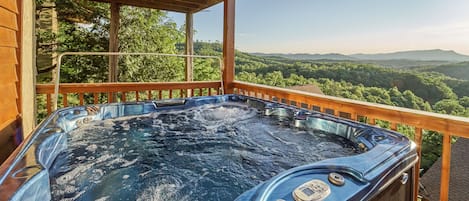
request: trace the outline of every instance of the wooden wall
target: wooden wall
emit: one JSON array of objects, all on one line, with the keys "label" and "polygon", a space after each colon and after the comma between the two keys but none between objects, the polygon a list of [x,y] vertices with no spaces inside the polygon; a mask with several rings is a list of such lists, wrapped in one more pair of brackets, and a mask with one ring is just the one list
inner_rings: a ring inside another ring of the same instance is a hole
[{"label": "wooden wall", "polygon": [[20,13],[22,0],[0,0],[0,164],[12,152],[15,147],[15,137],[21,125],[20,117],[21,109],[21,96],[20,98],[21,86],[20,80],[21,66],[20,62],[21,60],[20,54],[21,38],[21,15]]}]

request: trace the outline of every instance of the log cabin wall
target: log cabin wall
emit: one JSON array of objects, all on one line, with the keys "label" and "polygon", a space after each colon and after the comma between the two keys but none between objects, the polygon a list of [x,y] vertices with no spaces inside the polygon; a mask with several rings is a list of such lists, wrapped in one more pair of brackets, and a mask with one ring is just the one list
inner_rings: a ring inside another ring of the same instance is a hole
[{"label": "log cabin wall", "polygon": [[21,81],[21,62],[21,15],[21,0],[0,0],[0,163],[4,161],[14,149],[21,139],[17,139],[21,134]]}]

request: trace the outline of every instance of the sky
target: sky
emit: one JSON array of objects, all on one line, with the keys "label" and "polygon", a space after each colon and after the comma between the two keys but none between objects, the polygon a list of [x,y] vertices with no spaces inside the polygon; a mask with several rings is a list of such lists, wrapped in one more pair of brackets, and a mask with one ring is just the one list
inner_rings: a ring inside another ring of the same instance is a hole
[{"label": "sky", "polygon": [[[437,49],[450,50],[469,55],[469,0],[236,0],[236,10],[235,45],[237,49],[247,52],[280,53],[340,53],[344,54],[365,53],[381,53],[411,50]],[[222,41],[223,35],[223,3],[194,14],[195,40],[210,41]],[[170,13],[169,16],[178,24],[182,26],[185,20],[185,15],[177,13]]]}]

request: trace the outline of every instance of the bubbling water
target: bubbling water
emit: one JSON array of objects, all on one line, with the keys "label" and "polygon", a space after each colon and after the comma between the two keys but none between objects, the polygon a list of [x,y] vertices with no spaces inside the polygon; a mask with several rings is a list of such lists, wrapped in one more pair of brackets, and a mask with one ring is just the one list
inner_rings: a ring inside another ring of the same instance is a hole
[{"label": "bubbling water", "polygon": [[215,201],[233,200],[243,192],[287,169],[329,158],[349,156],[357,153],[352,147],[349,141],[340,137],[324,133],[296,129],[280,124],[277,120],[264,116],[258,110],[239,103],[222,103],[201,106],[175,111],[164,111],[146,115],[94,122],[69,133],[69,149],[57,158],[51,172],[51,180],[53,200],[116,200]]}]

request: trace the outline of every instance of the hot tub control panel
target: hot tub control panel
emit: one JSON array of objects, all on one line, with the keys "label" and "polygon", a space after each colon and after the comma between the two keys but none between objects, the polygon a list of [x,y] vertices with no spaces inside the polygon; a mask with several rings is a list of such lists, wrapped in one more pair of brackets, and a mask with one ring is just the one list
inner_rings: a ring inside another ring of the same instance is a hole
[{"label": "hot tub control panel", "polygon": [[320,201],[325,199],[331,192],[329,185],[324,182],[320,180],[315,179],[307,182],[301,185],[294,190],[292,194],[295,200],[296,201]]}]

